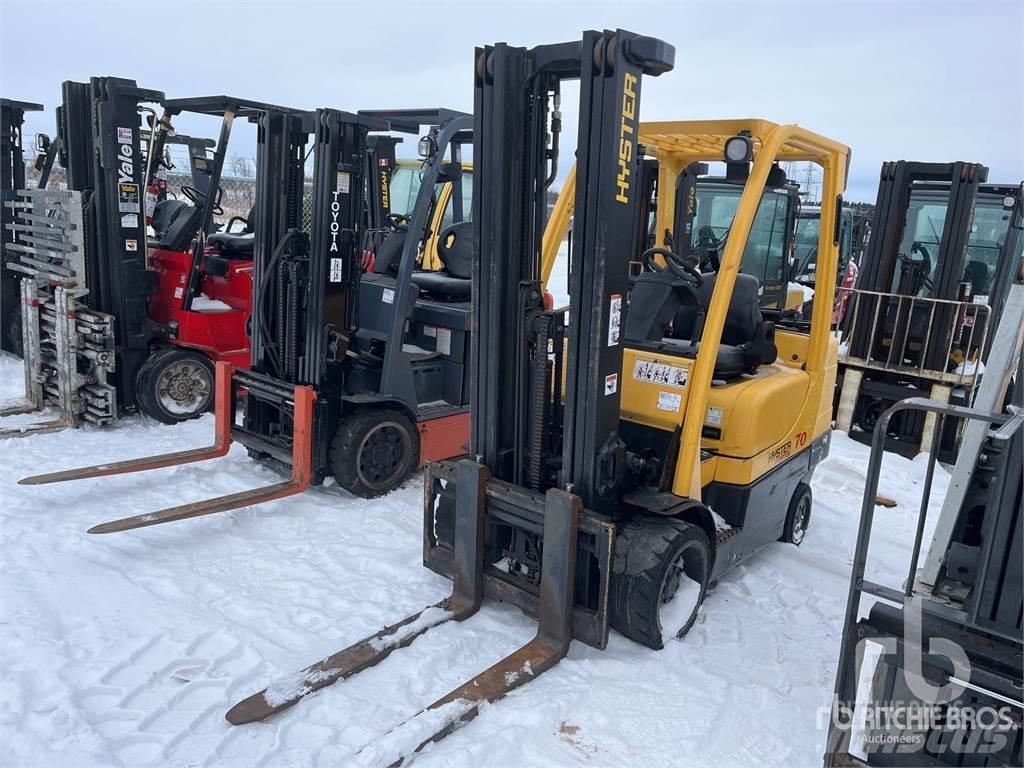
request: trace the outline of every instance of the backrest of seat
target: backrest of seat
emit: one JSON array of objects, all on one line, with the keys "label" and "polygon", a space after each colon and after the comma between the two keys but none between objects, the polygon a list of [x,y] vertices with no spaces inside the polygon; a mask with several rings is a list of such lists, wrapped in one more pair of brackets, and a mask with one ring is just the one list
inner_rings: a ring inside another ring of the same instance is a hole
[{"label": "backrest of seat", "polygon": [[670,322],[673,326],[672,335],[677,338],[689,338],[685,334],[692,326],[692,322],[684,329],[679,319],[684,309],[695,313],[698,309],[697,294],[686,282],[666,272],[645,272],[639,275],[631,288],[629,310],[626,316],[624,336],[627,341],[661,341]]},{"label": "backrest of seat", "polygon": [[[756,277],[741,273],[736,276],[736,280],[722,334],[721,343],[732,346],[740,346],[754,339],[763,320],[759,302],[759,292],[760,284]],[[673,321],[673,337],[678,338],[699,341],[699,328],[695,328],[696,309],[684,305],[679,308]],[[714,289],[717,282],[718,273],[705,273],[703,283],[696,291],[699,305],[705,310],[709,307]]]},{"label": "backrest of seat", "polygon": [[471,221],[463,221],[449,227],[441,234],[442,239],[448,233],[454,233],[456,237],[450,248],[446,247],[443,243],[439,243],[438,254],[448,273],[453,277],[464,279],[471,279],[474,252],[473,241],[473,226]]},{"label": "backrest of seat", "polygon": [[152,217],[152,226],[156,234],[156,240],[161,240],[171,222],[180,211],[180,209],[188,205],[184,201],[167,198],[156,203]]},{"label": "backrest of seat", "polygon": [[400,264],[401,256],[407,235],[406,231],[400,230],[387,235],[375,254],[373,271],[378,274],[397,275]]},{"label": "backrest of seat", "polygon": [[967,262],[965,269],[965,278],[972,283],[972,292],[976,295],[988,295],[991,287],[991,278],[989,266],[985,262],[978,260],[972,260]]},{"label": "backrest of seat", "polygon": [[158,234],[158,247],[174,251],[185,251],[189,246],[197,233],[202,212],[200,208],[183,203],[171,211],[167,224],[162,234]]}]

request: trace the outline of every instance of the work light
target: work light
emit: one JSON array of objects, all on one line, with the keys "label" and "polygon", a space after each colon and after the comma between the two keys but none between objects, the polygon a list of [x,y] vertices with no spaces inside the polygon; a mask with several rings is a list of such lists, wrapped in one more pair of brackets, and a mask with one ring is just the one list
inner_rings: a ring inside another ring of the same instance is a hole
[{"label": "work light", "polygon": [[752,157],[752,142],[749,136],[742,135],[738,135],[726,140],[724,147],[724,155],[726,163],[734,163],[749,162]]}]

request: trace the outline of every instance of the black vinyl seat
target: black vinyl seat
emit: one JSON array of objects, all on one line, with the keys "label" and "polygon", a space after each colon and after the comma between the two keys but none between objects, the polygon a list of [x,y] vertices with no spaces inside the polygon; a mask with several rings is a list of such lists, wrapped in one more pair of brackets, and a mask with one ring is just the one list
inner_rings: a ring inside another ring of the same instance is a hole
[{"label": "black vinyl seat", "polygon": [[442,301],[465,301],[471,299],[472,289],[472,268],[474,253],[472,242],[472,221],[462,221],[447,227],[439,234],[437,247],[439,256],[444,268],[436,271],[417,271],[413,273],[412,279],[424,294],[431,298]]},{"label": "black vinyl seat", "polygon": [[[216,248],[222,257],[229,258],[250,260],[253,258],[255,241],[253,229],[255,213],[255,205],[249,210],[244,227],[241,232],[218,232],[207,236],[207,245]],[[240,220],[239,216],[231,221]]]},{"label": "black vinyl seat", "polygon": [[[760,282],[752,275],[738,274],[727,313],[715,365],[715,377],[729,378],[754,370],[759,366],[773,363],[778,355],[775,339],[775,323],[763,319],[759,302]],[[717,281],[717,273],[703,274],[703,282],[696,290],[697,301],[695,305],[681,304],[673,317],[671,338],[698,343],[703,332],[704,318]]]},{"label": "black vinyl seat", "polygon": [[202,214],[200,209],[184,201],[170,199],[166,199],[157,203],[154,209],[151,224],[156,235],[155,247],[175,251],[184,251],[188,249],[198,230],[200,218]]},{"label": "black vinyl seat", "polygon": [[216,248],[220,255],[225,258],[245,259],[252,260],[254,252],[255,238],[254,233],[226,233],[222,232],[209,235],[206,242],[208,246]]}]

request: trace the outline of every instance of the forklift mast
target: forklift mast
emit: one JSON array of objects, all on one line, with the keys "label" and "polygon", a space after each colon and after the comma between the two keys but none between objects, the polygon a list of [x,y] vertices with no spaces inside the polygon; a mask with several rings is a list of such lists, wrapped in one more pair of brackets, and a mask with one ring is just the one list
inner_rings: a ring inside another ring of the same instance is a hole
[{"label": "forklift mast", "polygon": [[367,186],[366,227],[367,231],[376,230],[384,230],[391,212],[390,195],[390,186],[391,176],[397,164],[396,155],[396,146],[403,141],[400,137],[385,135],[370,135],[368,139],[366,155],[367,160],[365,174]]},{"label": "forklift mast", "polygon": [[[882,166],[871,238],[858,281],[858,288],[879,292],[904,293],[900,286],[892,283],[899,261],[911,257],[900,253],[912,191],[921,182],[943,182],[949,184],[948,203],[938,252],[934,256],[934,274],[928,297],[954,301],[960,298],[958,290],[964,271],[967,242],[970,234],[975,202],[980,185],[987,180],[988,168],[972,163],[927,163],[899,161]],[[939,332],[929,334],[929,344],[923,352],[925,368],[944,371],[948,365],[947,352],[956,319],[956,311],[951,305],[937,304],[930,324]],[[850,351],[854,357],[866,357],[872,344],[872,313],[865,307],[858,315],[850,337]],[[899,339],[909,331],[910,318],[900,318],[893,344],[900,345]]]},{"label": "forklift mast", "polygon": [[18,281],[7,269],[7,246],[13,239],[13,233],[7,226],[13,222],[13,210],[9,204],[13,201],[15,191],[25,188],[25,167],[23,137],[22,129],[26,112],[43,111],[43,105],[6,99],[0,99],[0,321],[4,328],[0,341],[0,346],[4,350],[21,354],[21,339],[10,332],[19,324],[15,320],[19,312],[19,296]]},{"label": "forklift mast", "polygon": [[[619,32],[586,32],[581,41],[525,50],[500,44],[477,51],[477,60],[488,64],[476,77],[474,121],[474,228],[480,251],[473,277],[479,291],[473,308],[471,454],[488,467],[493,477],[544,491],[553,484],[539,474],[550,464],[560,465],[557,484],[581,496],[585,506],[600,513],[612,505],[625,450],[618,434],[622,328],[630,258],[635,242],[638,170],[642,155],[637,145],[640,86],[643,74],[658,75],[673,68],[674,49],[660,40]],[[545,226],[547,182],[552,177],[547,144],[550,100],[558,94],[562,79],[580,79],[580,119],[577,148],[575,217],[569,283],[573,319],[567,334],[565,403],[560,425],[561,437],[543,434],[548,409],[561,407],[547,362],[549,332],[537,327],[545,322],[541,282],[541,245]]]},{"label": "forklift mast", "polygon": [[148,356],[153,329],[147,310],[148,297],[155,285],[155,274],[147,268],[146,247],[145,195],[148,158],[141,143],[140,108],[147,103],[159,103],[165,98],[162,92],[138,87],[134,80],[111,77],[94,77],[87,84],[67,81],[63,84],[63,105],[58,112],[58,132],[62,147],[62,164],[67,172],[68,189],[82,192],[86,232],[86,279],[90,290],[87,301],[90,309],[114,316],[117,362],[114,380],[121,409],[135,403],[136,373]]}]

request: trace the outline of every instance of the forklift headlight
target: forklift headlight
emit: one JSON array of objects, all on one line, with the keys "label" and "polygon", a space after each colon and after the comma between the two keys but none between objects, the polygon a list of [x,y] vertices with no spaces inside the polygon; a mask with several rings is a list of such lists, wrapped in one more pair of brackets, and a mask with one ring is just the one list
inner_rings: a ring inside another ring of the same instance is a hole
[{"label": "forklift headlight", "polygon": [[418,154],[425,159],[431,157],[434,153],[436,146],[434,139],[430,135],[420,138],[418,145]]},{"label": "forklift headlight", "polygon": [[752,158],[752,140],[747,136],[740,135],[729,138],[725,143],[724,148],[724,158],[727,163],[738,163],[749,162]]}]

